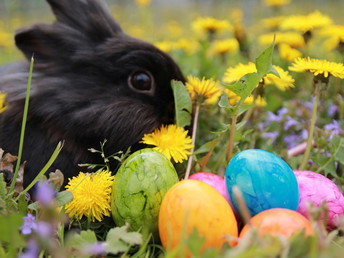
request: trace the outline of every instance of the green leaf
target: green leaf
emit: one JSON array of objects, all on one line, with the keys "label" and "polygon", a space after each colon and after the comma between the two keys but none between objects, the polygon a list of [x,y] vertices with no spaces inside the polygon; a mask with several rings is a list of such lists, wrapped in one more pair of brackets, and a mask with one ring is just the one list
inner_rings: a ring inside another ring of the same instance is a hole
[{"label": "green leaf", "polygon": [[344,164],[344,138],[341,137],[337,135],[333,135],[332,139],[331,140],[331,145],[332,145],[334,149],[333,151],[333,155],[334,159],[342,164]]},{"label": "green leaf", "polygon": [[23,223],[23,215],[18,213],[16,214],[7,215],[3,216],[0,216],[0,227],[1,231],[0,238],[0,242],[4,243],[9,244],[13,247],[24,247],[25,243],[23,237],[20,233],[19,228]]},{"label": "green leaf", "polygon": [[70,234],[67,242],[69,247],[75,249],[81,253],[83,253],[85,248],[85,247],[89,246],[98,242],[95,232],[91,230],[86,230],[88,231],[81,231],[80,234],[74,232]]},{"label": "green leaf", "polygon": [[242,77],[240,80],[233,84],[229,85],[225,85],[225,87],[232,91],[237,95],[241,97],[241,99],[239,103],[240,104],[251,94],[254,89],[258,84],[262,77],[259,73],[249,73]]},{"label": "green leaf", "polygon": [[189,126],[191,122],[192,106],[192,102],[190,96],[183,83],[179,81],[174,81],[174,79],[171,83],[173,91],[175,103],[175,122],[177,126],[182,127]]},{"label": "green leaf", "polygon": [[106,246],[106,251],[113,254],[116,254],[129,251],[131,245],[138,245],[142,244],[142,236],[140,233],[136,232],[128,232],[129,225],[128,224],[121,227],[117,227],[110,230],[107,235],[106,240],[107,245]]},{"label": "green leaf", "polygon": [[30,190],[45,173],[50,167],[54,162],[58,156],[63,147],[63,142],[59,142],[53,153],[48,161],[42,169],[31,182],[19,195],[16,200],[22,195],[23,195]]},{"label": "green leaf", "polygon": [[6,207],[6,196],[7,192],[6,183],[3,178],[4,173],[1,173],[0,176],[0,209]]},{"label": "green leaf", "polygon": [[264,77],[266,74],[271,73],[279,77],[279,75],[275,68],[272,65],[272,59],[274,51],[275,37],[271,45],[267,48],[257,57],[255,62],[258,73],[262,76],[260,77]]},{"label": "green leaf", "polygon": [[194,155],[198,155],[200,154],[209,152],[212,148],[218,144],[221,139],[223,135],[221,135],[212,140],[208,142],[207,142],[201,146],[195,151],[194,150]]},{"label": "green leaf", "polygon": [[71,191],[63,191],[58,193],[56,199],[55,198],[58,207],[62,206],[68,203],[73,200],[73,195]]},{"label": "green leaf", "polygon": [[194,257],[196,257],[200,255],[202,246],[206,240],[205,237],[199,235],[197,228],[194,228],[192,232],[187,240],[186,247],[187,245]]}]

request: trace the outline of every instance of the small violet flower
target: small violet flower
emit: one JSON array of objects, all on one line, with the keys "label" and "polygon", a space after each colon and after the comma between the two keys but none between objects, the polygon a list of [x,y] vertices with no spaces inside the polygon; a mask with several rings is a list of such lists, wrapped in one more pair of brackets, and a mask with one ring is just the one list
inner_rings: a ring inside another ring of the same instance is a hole
[{"label": "small violet flower", "polygon": [[267,122],[271,122],[278,121],[276,122],[280,121],[280,117],[272,112],[270,111],[268,111],[267,114]]},{"label": "small violet flower", "polygon": [[278,132],[266,132],[261,135],[265,138],[271,139],[273,143],[274,141],[275,143],[276,138],[280,135],[279,134]]},{"label": "small violet flower", "polygon": [[284,131],[287,131],[290,127],[299,125],[299,122],[292,118],[293,117],[287,116],[286,119],[286,121],[284,125]]},{"label": "small violet flower", "polygon": [[44,205],[48,205],[52,202],[56,195],[56,193],[51,185],[46,181],[42,181],[38,183],[36,193],[35,195],[35,199],[39,202]]},{"label": "small violet flower", "polygon": [[36,239],[30,238],[27,243],[27,247],[25,251],[18,257],[21,258],[35,258],[39,257],[39,249],[37,244],[35,240]]},{"label": "small violet flower", "polygon": [[82,249],[84,250],[83,253],[91,255],[101,255],[106,253],[105,246],[108,244],[104,242],[95,242],[97,243],[93,243],[86,246]]},{"label": "small violet flower", "polygon": [[303,129],[301,132],[301,137],[304,141],[305,140],[308,138],[308,130],[307,129]]},{"label": "small violet flower", "polygon": [[277,114],[279,118],[279,120],[282,120],[284,115],[288,113],[288,108],[284,108],[286,107],[282,108],[277,111]]},{"label": "small violet flower", "polygon": [[29,213],[27,216],[23,217],[24,221],[24,223],[20,228],[22,234],[27,235],[28,235],[32,233],[32,231],[37,229],[37,223],[35,221],[36,217]]},{"label": "small violet flower", "polygon": [[334,104],[331,104],[328,108],[327,113],[329,117],[334,117],[337,112],[339,112],[339,107]]},{"label": "small violet flower", "polygon": [[310,114],[312,113],[313,109],[313,102],[315,101],[315,97],[313,95],[312,98],[311,102],[305,102],[304,105],[308,110]]},{"label": "small violet flower", "polygon": [[50,238],[52,236],[53,232],[52,225],[46,222],[42,221],[41,221],[37,223],[37,228],[33,230],[42,238]]},{"label": "small violet flower", "polygon": [[290,134],[292,135],[288,135],[283,138],[283,139],[287,146],[287,150],[288,149],[295,147],[298,144],[300,143],[301,139],[300,139],[302,136],[294,134]]},{"label": "small violet flower", "polygon": [[325,130],[329,130],[331,131],[331,135],[338,135],[343,131],[340,127],[338,121],[334,120],[333,119],[332,123],[325,125],[324,128]]}]

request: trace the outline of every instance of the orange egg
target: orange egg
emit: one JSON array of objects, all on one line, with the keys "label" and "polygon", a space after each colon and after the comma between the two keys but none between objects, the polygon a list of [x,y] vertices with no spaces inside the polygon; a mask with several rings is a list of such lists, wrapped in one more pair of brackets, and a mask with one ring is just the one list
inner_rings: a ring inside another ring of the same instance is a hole
[{"label": "orange egg", "polygon": [[[310,222],[304,216],[297,212],[292,210],[281,208],[273,208],[261,212],[256,215],[250,219],[250,224],[258,230],[258,234],[262,236],[262,235],[285,236],[283,237],[288,238],[295,233],[299,232],[302,230],[304,230],[306,236],[313,235],[313,229]],[[251,227],[249,224],[246,224],[240,233],[239,237],[241,238],[245,236],[249,231]]]},{"label": "orange egg", "polygon": [[225,242],[232,244],[234,242],[229,241],[229,236],[238,237],[238,232],[237,223],[233,212],[229,204],[223,196],[215,189],[209,185],[203,182],[189,179],[181,181],[170,188],[163,199],[159,212],[159,233],[162,244],[166,250],[171,250],[180,245],[183,238],[188,236],[192,233],[194,229],[197,229],[199,235],[206,239],[201,249],[212,248],[221,248]]}]

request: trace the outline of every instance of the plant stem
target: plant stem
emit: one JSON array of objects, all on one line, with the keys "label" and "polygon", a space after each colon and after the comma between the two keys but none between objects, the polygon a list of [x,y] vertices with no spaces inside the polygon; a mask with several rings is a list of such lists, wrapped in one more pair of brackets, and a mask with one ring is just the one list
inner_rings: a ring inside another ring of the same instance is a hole
[{"label": "plant stem", "polygon": [[18,157],[17,161],[13,178],[10,187],[10,191],[8,192],[13,192],[18,175],[22,156],[24,140],[25,131],[27,118],[28,113],[29,101],[30,97],[31,85],[33,71],[34,57],[32,56],[30,64],[28,80],[26,95],[24,107],[22,123],[20,138],[20,140],[18,152]]},{"label": "plant stem", "polygon": [[310,127],[309,127],[307,143],[306,149],[304,154],[303,159],[299,168],[299,170],[301,170],[305,169],[306,166],[308,161],[312,145],[314,130],[316,121],[317,113],[317,108],[319,103],[321,82],[320,80],[319,80],[314,83],[315,91],[315,99],[313,103],[312,113]]},{"label": "plant stem", "polygon": [[[192,131],[192,145],[195,146],[195,142],[197,130],[199,114],[200,106],[200,104],[196,104],[194,119]],[[187,165],[186,173],[184,178],[185,180],[188,179],[189,175],[190,175],[193,158],[194,147],[190,150],[191,154],[189,157]]]},{"label": "plant stem", "polygon": [[227,164],[231,160],[233,152],[234,136],[236,126],[237,118],[237,111],[236,111],[232,118],[231,126],[230,131],[228,147],[227,158]]},{"label": "plant stem", "polygon": [[42,169],[37,175],[25,189],[16,197],[15,201],[16,201],[23,195],[27,192],[36,184],[43,174],[45,174],[54,162],[58,156],[61,150],[62,150],[63,144],[62,142],[59,142],[52,155],[48,161]]}]

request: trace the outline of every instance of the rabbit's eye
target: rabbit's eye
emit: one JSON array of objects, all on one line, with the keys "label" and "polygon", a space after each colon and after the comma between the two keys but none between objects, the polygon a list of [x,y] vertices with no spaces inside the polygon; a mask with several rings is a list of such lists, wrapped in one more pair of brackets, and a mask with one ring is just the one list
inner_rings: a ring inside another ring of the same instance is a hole
[{"label": "rabbit's eye", "polygon": [[129,76],[129,81],[128,79],[129,85],[134,91],[144,92],[149,94],[153,94],[154,88],[154,81],[153,77],[149,72],[145,71],[137,71],[135,72]]}]

